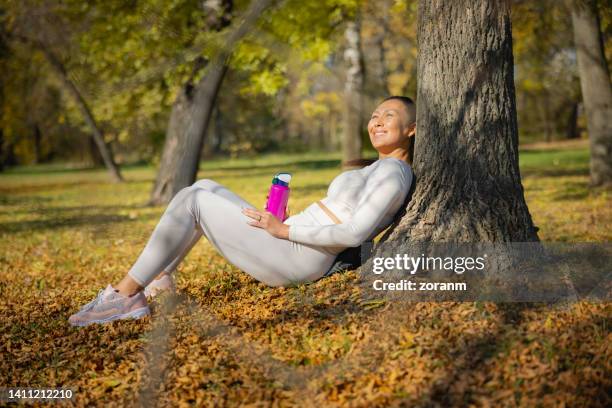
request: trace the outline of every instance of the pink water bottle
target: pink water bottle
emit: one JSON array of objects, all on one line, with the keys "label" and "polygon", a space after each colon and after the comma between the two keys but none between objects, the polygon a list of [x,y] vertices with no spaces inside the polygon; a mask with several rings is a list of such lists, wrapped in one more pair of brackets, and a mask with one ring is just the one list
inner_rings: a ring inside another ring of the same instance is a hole
[{"label": "pink water bottle", "polygon": [[290,192],[289,183],[291,179],[291,174],[287,173],[277,173],[274,177],[270,188],[265,210],[275,215],[279,220],[284,221],[287,217],[286,210]]}]

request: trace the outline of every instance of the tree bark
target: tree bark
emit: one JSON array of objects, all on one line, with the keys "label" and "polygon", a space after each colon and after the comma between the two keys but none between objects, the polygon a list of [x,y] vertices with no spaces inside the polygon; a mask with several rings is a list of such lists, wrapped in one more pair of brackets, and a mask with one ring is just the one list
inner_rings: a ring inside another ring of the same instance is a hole
[{"label": "tree bark", "polygon": [[[226,45],[206,66],[206,73],[194,86],[191,79],[183,86],[173,106],[166,134],[166,138],[160,165],[148,205],[159,205],[168,203],[177,192],[195,182],[198,170],[200,155],[216,98],[227,69],[226,63],[236,42],[243,37],[272,0],[261,0],[252,2],[241,25],[231,33]],[[223,7],[216,13],[223,23],[211,20],[207,23],[217,31],[228,25],[230,21],[226,14],[231,11],[231,1],[226,1],[219,7]],[[211,6],[221,4],[220,2],[210,2]],[[196,66],[194,70],[194,76],[200,68]]]},{"label": "tree bark", "polygon": [[360,20],[358,16],[354,21],[348,22],[345,32],[347,46],[344,52],[344,58],[347,64],[346,78],[344,95],[345,105],[342,147],[343,157],[343,166],[347,167],[347,163],[361,158],[362,142],[361,134],[363,125],[363,98],[364,76],[364,65],[360,34]]},{"label": "tree bark", "polygon": [[57,73],[60,80],[66,90],[71,96],[81,112],[86,123],[89,127],[105,165],[113,181],[118,182],[123,182],[124,180],[117,165],[114,160],[111,148],[104,140],[103,133],[99,127],[88,105],[77,86],[69,77],[63,65],[51,50],[43,42],[38,42],[37,45],[49,63]]},{"label": "tree bark", "polygon": [[409,246],[411,242],[477,242],[486,243],[539,241],[525,201],[518,163],[518,140],[509,1],[495,0],[420,0],[419,5],[418,27],[419,49],[418,63],[419,77],[417,100],[417,131],[413,169],[416,177],[416,189],[398,226],[385,235],[384,240],[393,240],[398,246]]},{"label": "tree bark", "polygon": [[213,64],[194,90],[190,84],[185,85],[173,105],[168,127],[161,161],[156,180],[149,204],[154,205],[164,204],[170,201],[177,192],[195,181],[204,137],[214,103],[223,78],[227,69],[226,64]]},{"label": "tree bark", "polygon": [[612,184],[612,90],[607,62],[605,58],[598,11],[595,0],[570,0],[574,36],[582,94],[587,118],[587,126],[590,142],[590,177],[591,185],[595,186],[608,185]]}]

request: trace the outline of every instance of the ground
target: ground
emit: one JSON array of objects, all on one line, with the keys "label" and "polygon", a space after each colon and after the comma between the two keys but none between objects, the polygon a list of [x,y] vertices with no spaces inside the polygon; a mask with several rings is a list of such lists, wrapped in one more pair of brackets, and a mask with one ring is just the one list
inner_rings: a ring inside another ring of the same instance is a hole
[{"label": "ground", "polygon": [[[159,405],[254,406],[446,406],[453,405],[502,406],[611,406],[610,304],[580,302],[557,308],[539,304],[447,303],[398,303],[363,301],[352,271],[293,288],[268,288],[226,262],[204,238],[192,251],[178,270],[179,295],[154,301],[152,318],[79,328],[69,327],[67,317],[109,283],[118,281],[139,254],[164,207],[144,207],[155,174],[152,166],[125,167],[126,184],[112,184],[104,170],[67,169],[60,166],[33,166],[0,173],[0,386],[69,387],[75,391],[74,405],[133,405],[135,400],[149,407],[156,399]],[[588,189],[588,149],[584,143],[561,144],[525,148],[521,153],[521,169],[528,205],[542,240],[575,242],[612,240],[612,209],[610,191]],[[255,160],[221,160],[204,163],[198,177],[215,179],[261,208],[273,173],[282,170],[293,171],[291,206],[294,213],[323,196],[330,181],[338,174],[338,156],[333,154],[269,155]]]}]

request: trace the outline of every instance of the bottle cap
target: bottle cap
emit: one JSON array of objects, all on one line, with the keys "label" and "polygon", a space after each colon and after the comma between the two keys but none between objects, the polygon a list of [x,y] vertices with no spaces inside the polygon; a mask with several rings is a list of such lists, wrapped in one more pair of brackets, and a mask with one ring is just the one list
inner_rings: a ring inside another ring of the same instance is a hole
[{"label": "bottle cap", "polygon": [[273,184],[281,185],[284,186],[288,186],[288,183],[281,180],[277,178],[276,178],[274,183]]},{"label": "bottle cap", "polygon": [[279,180],[283,182],[288,184],[291,180],[292,177],[290,173],[279,173],[277,176]]}]

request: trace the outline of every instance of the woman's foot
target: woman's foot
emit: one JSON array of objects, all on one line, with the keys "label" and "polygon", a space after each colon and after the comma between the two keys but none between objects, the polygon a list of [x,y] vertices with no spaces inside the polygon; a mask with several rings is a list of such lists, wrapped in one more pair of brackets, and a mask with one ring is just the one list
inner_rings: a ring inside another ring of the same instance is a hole
[{"label": "woman's foot", "polygon": [[97,297],[92,301],[85,305],[76,313],[69,317],[69,323],[73,326],[86,326],[93,323],[105,323],[120,319],[137,319],[151,314],[145,295],[141,291],[131,296],[125,296],[119,293],[109,284],[104,290],[100,290]]},{"label": "woman's foot", "polygon": [[144,296],[153,298],[162,292],[167,291],[175,292],[175,287],[174,282],[170,274],[164,273],[159,279],[155,279],[146,286],[144,290]]}]

